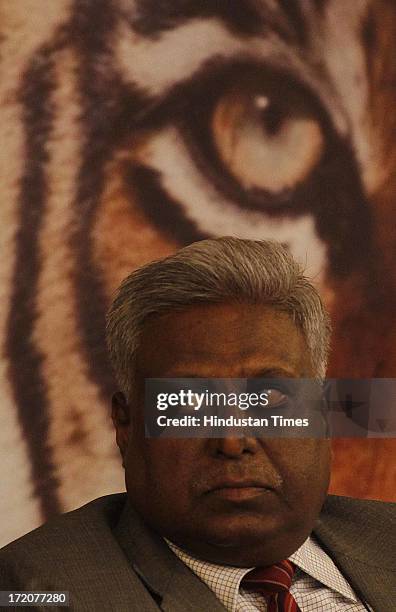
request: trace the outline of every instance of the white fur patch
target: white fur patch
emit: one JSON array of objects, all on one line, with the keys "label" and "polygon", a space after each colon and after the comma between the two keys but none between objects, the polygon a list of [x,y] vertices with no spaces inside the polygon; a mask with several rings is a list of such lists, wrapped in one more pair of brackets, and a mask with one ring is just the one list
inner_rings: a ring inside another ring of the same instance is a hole
[{"label": "white fur patch", "polygon": [[323,36],[318,43],[318,50],[322,55],[348,122],[348,133],[361,169],[362,180],[369,194],[373,192],[383,178],[384,170],[380,157],[373,144],[374,135],[369,116],[370,111],[369,102],[369,80],[364,48],[361,39],[361,31],[368,4],[368,0],[358,0],[352,3],[348,3],[342,0],[334,0],[328,3],[324,21]]}]

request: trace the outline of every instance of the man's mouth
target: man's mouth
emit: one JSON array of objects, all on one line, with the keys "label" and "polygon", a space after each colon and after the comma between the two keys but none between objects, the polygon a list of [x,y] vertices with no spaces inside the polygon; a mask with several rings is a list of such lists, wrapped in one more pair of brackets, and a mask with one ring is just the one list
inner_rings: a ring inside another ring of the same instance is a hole
[{"label": "man's mouth", "polygon": [[275,488],[266,483],[252,480],[241,481],[235,480],[228,480],[217,484],[208,491],[207,493],[224,499],[236,501],[242,501],[270,492],[274,492]]}]

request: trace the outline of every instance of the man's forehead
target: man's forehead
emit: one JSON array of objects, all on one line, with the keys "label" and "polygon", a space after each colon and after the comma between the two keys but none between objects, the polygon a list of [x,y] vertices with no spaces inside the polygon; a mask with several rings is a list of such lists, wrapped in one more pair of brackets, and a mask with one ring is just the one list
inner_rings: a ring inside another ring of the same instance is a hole
[{"label": "man's forehead", "polygon": [[303,335],[287,313],[281,312],[271,307],[254,304],[235,304],[204,304],[190,307],[182,311],[170,313],[152,318],[145,327],[142,335],[138,359],[138,370],[146,375],[186,377],[200,376],[241,377],[257,377],[270,375],[301,376],[305,359],[308,351]]},{"label": "man's forehead", "polygon": [[264,326],[268,329],[276,330],[279,324],[287,324],[291,328],[299,329],[289,313],[269,304],[252,303],[244,301],[231,300],[226,302],[212,303],[199,303],[185,306],[150,317],[145,323],[144,328],[149,330],[154,328],[165,330],[170,326],[174,329],[185,328],[192,329],[192,325],[202,328],[214,326],[219,329],[219,324],[228,323],[233,325],[232,336],[243,330]]}]

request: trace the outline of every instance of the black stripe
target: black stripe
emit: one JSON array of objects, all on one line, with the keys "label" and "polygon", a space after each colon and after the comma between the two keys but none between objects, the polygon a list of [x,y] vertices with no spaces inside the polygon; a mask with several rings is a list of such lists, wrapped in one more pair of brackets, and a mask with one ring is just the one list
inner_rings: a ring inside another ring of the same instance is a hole
[{"label": "black stripe", "polygon": [[374,14],[372,8],[368,10],[368,11],[362,26],[361,32],[361,36],[363,48],[365,52],[365,56],[370,63],[375,59],[378,42],[377,40],[378,36],[378,32]]},{"label": "black stripe", "polygon": [[[154,36],[166,30],[174,28],[194,18],[217,18],[222,20],[229,29],[241,35],[250,35],[259,33],[263,27],[263,22],[261,14],[257,7],[257,3],[251,0],[138,0],[132,10],[130,20],[135,30],[146,36]],[[125,17],[130,17],[126,12]]]},{"label": "black stripe", "polygon": [[329,1],[330,0],[311,0],[319,13],[323,13]]},{"label": "black stripe", "polygon": [[46,382],[42,374],[43,356],[33,341],[33,333],[38,314],[35,300],[40,269],[38,241],[44,208],[48,190],[45,170],[48,154],[45,144],[49,138],[53,121],[53,111],[50,100],[54,85],[53,67],[49,51],[43,51],[34,57],[30,67],[23,76],[19,100],[23,106],[23,119],[26,153],[26,163],[20,189],[18,230],[16,238],[16,258],[14,274],[14,286],[11,298],[11,306],[7,324],[6,348],[10,361],[9,374],[18,411],[18,417],[28,448],[35,494],[39,499],[44,520],[61,511],[57,491],[59,483],[55,475],[48,438],[49,430],[49,404],[46,389]]},{"label": "black stripe", "polygon": [[81,126],[82,160],[77,179],[77,194],[73,205],[75,222],[73,231],[70,235],[70,247],[76,258],[77,264],[74,285],[77,308],[77,323],[83,347],[88,376],[98,388],[107,403],[114,388],[114,382],[106,351],[104,330],[107,299],[100,272],[93,258],[94,245],[91,233],[104,184],[104,166],[111,153],[111,130],[113,109],[111,105],[110,95],[116,95],[117,86],[114,71],[109,64],[110,56],[107,50],[108,39],[114,27],[115,13],[110,3],[105,0],[77,0],[74,5],[73,15],[70,31],[73,45],[79,57],[78,88],[82,98],[80,122]]},{"label": "black stripe", "polygon": [[[305,45],[307,38],[307,26],[301,6],[301,0],[277,0],[278,4],[283,12],[297,42],[301,45]],[[308,0],[302,0],[306,2]]]},{"label": "black stripe", "polygon": [[105,345],[105,314],[109,305],[102,273],[94,258],[94,242],[92,230],[97,218],[97,211],[105,185],[105,164],[112,156],[121,139],[125,137],[126,125],[134,123],[133,117],[141,112],[147,102],[146,98],[131,87],[124,86],[112,62],[111,39],[115,31],[115,20],[119,17],[111,4],[105,0],[77,0],[74,7],[74,17],[71,27],[72,43],[79,57],[79,89],[82,99],[81,126],[82,160],[77,179],[77,194],[73,204],[75,221],[74,230],[70,237],[70,247],[79,262],[74,283],[76,294],[78,325],[83,347],[88,376],[101,392],[104,402],[108,404],[115,385]]},{"label": "black stripe", "polygon": [[158,228],[162,235],[168,236],[170,240],[177,241],[180,246],[184,246],[196,241],[209,237],[199,230],[194,222],[186,218],[185,212],[181,204],[169,196],[165,190],[161,186],[159,173],[150,168],[135,165],[133,166],[128,165],[125,169],[125,174],[126,184],[130,186],[132,194],[131,199],[138,197],[138,202],[148,220],[154,227]]}]

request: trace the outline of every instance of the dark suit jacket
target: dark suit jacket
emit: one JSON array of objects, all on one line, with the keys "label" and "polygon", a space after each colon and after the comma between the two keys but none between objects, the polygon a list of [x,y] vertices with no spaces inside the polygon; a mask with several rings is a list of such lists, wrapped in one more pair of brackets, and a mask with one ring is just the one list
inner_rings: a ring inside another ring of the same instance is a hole
[{"label": "dark suit jacket", "polygon": [[[162,538],[148,529],[126,502],[126,494],[118,494],[98,499],[75,511],[59,517],[3,548],[0,552],[0,590],[31,590],[35,591],[66,590],[70,592],[71,610],[102,612],[154,612],[160,610],[168,612],[224,612],[224,607],[208,587],[172,553]],[[355,500],[348,498],[329,496],[318,521],[314,533],[358,594],[377,612],[391,612],[396,609],[395,530],[396,504]]]}]

